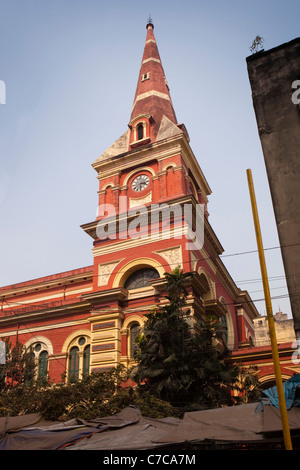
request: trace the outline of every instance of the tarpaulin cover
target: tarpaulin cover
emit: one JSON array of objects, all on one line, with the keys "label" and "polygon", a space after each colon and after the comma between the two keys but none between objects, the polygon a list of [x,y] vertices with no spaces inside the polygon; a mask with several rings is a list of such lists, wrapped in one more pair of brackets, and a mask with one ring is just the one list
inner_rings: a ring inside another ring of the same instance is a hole
[{"label": "tarpaulin cover", "polygon": [[74,419],[66,422],[46,423],[42,421],[41,415],[37,414],[4,418],[0,418],[0,428],[2,431],[2,436],[0,440],[0,450],[55,450],[64,448],[96,433],[100,433],[109,430],[122,428],[136,423],[140,417],[140,412],[129,407],[123,410],[117,415],[89,420]]},{"label": "tarpaulin cover", "polygon": [[[283,387],[285,398],[286,405],[287,411],[293,407],[300,407],[300,399],[298,395],[298,386],[300,386],[300,374],[296,374],[283,383]],[[278,397],[277,386],[271,388],[264,391],[263,392],[270,400],[275,407],[279,408],[279,401]]]},{"label": "tarpaulin cover", "polygon": [[91,435],[95,432],[100,432],[96,429],[83,427],[83,429],[74,429],[65,431],[60,429],[55,431],[29,430],[21,430],[15,433],[7,433],[0,442],[0,450],[57,450],[66,445],[70,445],[75,442],[81,439]]},{"label": "tarpaulin cover", "polygon": [[[277,433],[282,431],[282,423],[280,411],[277,407],[270,405],[265,405],[263,413],[264,418],[263,423],[263,431],[266,435],[269,433]],[[289,427],[291,431],[295,431],[300,430],[300,407],[293,407],[287,412]]]},{"label": "tarpaulin cover", "polygon": [[178,441],[193,441],[206,440],[233,441],[237,442],[246,441],[258,441],[263,440],[262,430],[263,428],[263,413],[255,413],[256,403],[201,411],[185,413],[182,423],[177,428],[173,433],[159,440],[160,443],[164,443]]},{"label": "tarpaulin cover", "polygon": [[[156,449],[164,445],[164,437],[170,435],[172,436],[182,420],[172,417],[160,419],[154,419],[142,416],[137,409],[138,422],[123,428],[97,434],[93,434],[90,438],[81,440],[77,442],[72,446],[68,446],[65,450],[143,450]],[[177,444],[177,440],[173,437],[172,443]],[[182,438],[180,438],[180,443],[182,442]]]},{"label": "tarpaulin cover", "polygon": [[[75,419],[64,422],[43,422],[40,415],[31,415],[0,419],[0,428],[2,432],[0,439],[0,450],[7,450],[143,450],[165,448],[173,445],[180,446],[186,443],[204,443],[208,441],[231,443],[254,443],[259,445],[272,442],[275,432],[282,440],[282,425],[279,411],[268,399],[268,404],[259,407],[260,411],[257,411],[259,403],[255,403],[186,413],[183,419],[172,418],[155,419],[142,416],[140,410],[134,407],[127,407],[117,414],[103,418],[97,418],[89,420]],[[300,407],[292,407],[288,414],[291,429],[300,431]]]},{"label": "tarpaulin cover", "polygon": [[6,417],[0,417],[0,435],[7,431],[17,430],[41,422],[42,418],[41,414],[37,413],[31,413],[33,414],[29,414],[11,417],[10,416]]}]

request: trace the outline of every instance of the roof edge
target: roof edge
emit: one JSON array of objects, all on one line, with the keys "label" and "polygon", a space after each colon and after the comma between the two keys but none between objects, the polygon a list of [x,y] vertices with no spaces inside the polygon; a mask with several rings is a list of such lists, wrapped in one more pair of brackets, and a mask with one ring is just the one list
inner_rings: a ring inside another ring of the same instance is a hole
[{"label": "roof edge", "polygon": [[246,61],[247,63],[255,60],[259,58],[270,54],[278,50],[286,48],[298,43],[300,44],[300,37],[299,37],[275,47],[268,50],[267,51],[263,50],[246,57]]}]

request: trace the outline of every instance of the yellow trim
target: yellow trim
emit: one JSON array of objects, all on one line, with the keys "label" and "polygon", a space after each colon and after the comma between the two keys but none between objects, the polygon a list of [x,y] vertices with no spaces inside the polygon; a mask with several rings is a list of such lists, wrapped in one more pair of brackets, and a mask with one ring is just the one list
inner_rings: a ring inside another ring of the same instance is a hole
[{"label": "yellow trim", "polygon": [[79,329],[81,330],[77,330],[68,336],[63,345],[62,350],[63,353],[67,353],[74,340],[78,337],[84,336],[88,337],[89,341],[91,341],[91,331],[86,329]]},{"label": "yellow trim", "polygon": [[175,169],[178,165],[176,163],[172,162],[168,162],[162,169],[161,172],[163,172],[169,169],[169,168],[173,168]]},{"label": "yellow trim", "polygon": [[[263,384],[267,382],[271,382],[269,381],[276,382],[275,373],[271,374],[266,375],[261,377],[259,377],[259,381],[262,385]],[[289,378],[291,377],[287,374],[282,374],[282,378],[285,380],[291,379]],[[251,367],[251,364],[250,366],[247,367]],[[270,365],[269,362],[268,365]]]},{"label": "yellow trim", "polygon": [[27,341],[24,345],[24,346],[26,349],[30,347],[30,346],[38,343],[42,343],[46,348],[47,351],[49,355],[52,355],[53,353],[53,346],[50,340],[44,336],[38,335],[40,336],[35,336]]},{"label": "yellow trim", "polygon": [[110,182],[106,184],[102,187],[102,191],[106,191],[110,186],[111,188],[115,186],[116,185],[112,182]]},{"label": "yellow trim", "polygon": [[130,328],[131,324],[134,323],[139,323],[140,326],[144,326],[142,325],[144,324],[143,317],[136,315],[131,315],[130,317],[125,320],[122,326],[122,329],[126,329]]}]

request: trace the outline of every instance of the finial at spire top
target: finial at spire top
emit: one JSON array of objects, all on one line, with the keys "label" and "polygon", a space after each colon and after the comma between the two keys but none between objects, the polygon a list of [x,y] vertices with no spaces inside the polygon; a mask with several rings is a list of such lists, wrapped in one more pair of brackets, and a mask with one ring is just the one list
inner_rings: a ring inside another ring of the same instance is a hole
[{"label": "finial at spire top", "polygon": [[153,22],[151,16],[151,15],[150,13],[148,19],[146,27],[147,30],[150,26],[153,30],[154,28]]}]

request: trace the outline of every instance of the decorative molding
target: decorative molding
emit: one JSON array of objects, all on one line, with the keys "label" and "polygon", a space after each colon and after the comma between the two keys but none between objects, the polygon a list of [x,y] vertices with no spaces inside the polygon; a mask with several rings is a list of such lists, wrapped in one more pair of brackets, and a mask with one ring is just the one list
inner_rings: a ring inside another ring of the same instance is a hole
[{"label": "decorative molding", "polygon": [[99,373],[106,372],[114,368],[115,366],[116,365],[112,365],[110,366],[96,367],[92,368],[92,372],[95,373]]},{"label": "decorative molding", "polygon": [[164,258],[167,261],[171,268],[176,268],[178,265],[181,269],[183,265],[182,258],[182,247],[180,246],[176,246],[178,247],[175,247],[163,250],[158,250],[154,252],[154,253],[158,254]]},{"label": "decorative molding", "polygon": [[149,192],[147,195],[140,198],[129,198],[129,208],[136,207],[147,204],[148,203],[152,201],[152,192]]},{"label": "decorative molding", "polygon": [[93,324],[93,331],[97,331],[109,328],[113,328],[117,325],[115,325],[115,321],[106,321],[101,323]]},{"label": "decorative molding", "polygon": [[114,269],[122,260],[118,260],[112,263],[99,264],[98,267],[98,286],[103,286],[107,285],[110,277]]},{"label": "decorative molding", "polygon": [[115,349],[115,344],[114,342],[112,343],[97,344],[92,346],[92,352],[100,351],[104,351],[108,350]]}]

